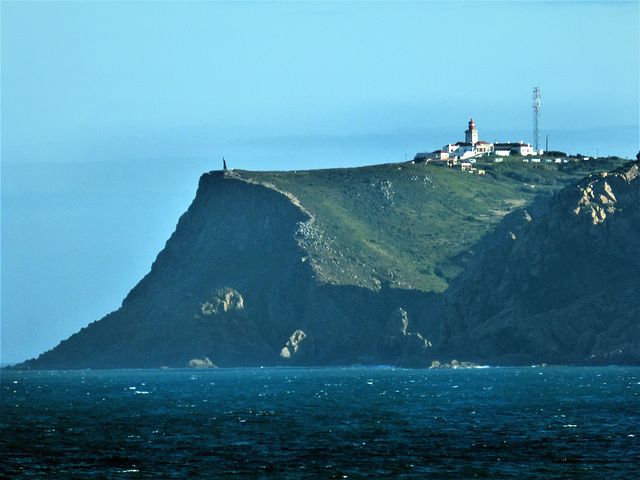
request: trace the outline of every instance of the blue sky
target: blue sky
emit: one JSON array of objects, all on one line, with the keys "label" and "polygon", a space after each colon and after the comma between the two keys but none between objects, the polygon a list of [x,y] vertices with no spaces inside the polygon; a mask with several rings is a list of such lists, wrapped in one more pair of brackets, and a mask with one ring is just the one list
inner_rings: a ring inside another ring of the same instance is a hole
[{"label": "blue sky", "polygon": [[540,125],[542,138],[549,134],[550,147],[574,153],[634,156],[638,149],[639,107],[639,2],[480,2],[241,2],[50,2],[2,1],[2,45],[2,362],[13,362],[36,356],[92,321],[117,308],[128,291],[142,278],[193,198],[200,173],[220,167],[223,155],[232,167],[254,170],[288,170],[350,166],[400,161],[460,139],[472,116],[484,140],[532,141],[532,88],[539,85],[542,95]]}]

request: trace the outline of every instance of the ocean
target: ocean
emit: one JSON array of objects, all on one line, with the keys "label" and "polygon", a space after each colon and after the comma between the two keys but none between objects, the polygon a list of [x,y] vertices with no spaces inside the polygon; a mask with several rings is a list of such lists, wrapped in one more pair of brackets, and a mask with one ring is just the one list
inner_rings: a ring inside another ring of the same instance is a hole
[{"label": "ocean", "polygon": [[38,371],[2,371],[0,415],[0,479],[221,479],[515,479],[640,479],[640,369],[621,367],[591,368],[552,367],[459,369],[455,370],[409,370],[384,367],[335,368],[258,368],[199,370]]}]

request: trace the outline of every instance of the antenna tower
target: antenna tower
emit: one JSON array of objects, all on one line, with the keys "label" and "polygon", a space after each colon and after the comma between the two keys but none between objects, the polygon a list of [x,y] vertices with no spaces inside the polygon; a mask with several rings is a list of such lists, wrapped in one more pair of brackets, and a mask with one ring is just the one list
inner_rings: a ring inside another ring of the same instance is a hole
[{"label": "antenna tower", "polygon": [[540,100],[541,96],[539,87],[534,87],[533,92],[533,138],[534,148],[537,153],[539,150],[539,122],[540,104]]}]

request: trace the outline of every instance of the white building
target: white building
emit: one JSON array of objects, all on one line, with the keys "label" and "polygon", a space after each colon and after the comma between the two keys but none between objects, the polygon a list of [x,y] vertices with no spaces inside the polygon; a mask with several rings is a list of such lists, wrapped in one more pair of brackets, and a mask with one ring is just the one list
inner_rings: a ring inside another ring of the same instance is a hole
[{"label": "white building", "polygon": [[457,144],[447,144],[441,149],[444,151],[448,153],[449,154],[451,154],[456,151],[459,147],[459,145]]},{"label": "white building", "polygon": [[482,141],[478,141],[475,145],[476,146],[476,150],[478,155],[482,155],[487,154],[493,151],[493,144],[486,142]]},{"label": "white building", "polygon": [[477,154],[477,150],[475,145],[467,142],[459,142],[456,144],[458,148],[455,151],[455,157],[459,159],[465,159],[475,157]]},{"label": "white building", "polygon": [[502,156],[508,156],[512,154],[524,156],[535,155],[536,153],[531,145],[523,142],[515,143],[508,142],[504,143],[498,142],[490,143],[483,141],[479,141],[478,131],[475,127],[475,123],[472,118],[468,124],[468,128],[465,132],[465,141],[453,144],[449,143],[440,150],[430,153],[419,153],[414,158],[414,162],[427,162],[431,160],[443,160],[447,159],[458,160],[464,160],[492,153]]},{"label": "white building", "polygon": [[534,150],[533,146],[529,145],[531,144],[526,144],[522,142],[520,142],[519,147],[520,155],[535,155],[536,153]]},{"label": "white building", "polygon": [[535,154],[534,148],[529,144],[523,142],[515,143],[506,142],[508,143],[499,143],[497,142],[493,144],[493,152],[501,156],[506,156],[511,154],[522,155],[522,156],[533,155]]},{"label": "white building", "polygon": [[423,163],[434,160],[445,160],[449,158],[449,152],[442,150],[438,150],[430,153],[425,152],[423,153],[421,152],[416,154],[413,160],[414,163]]}]

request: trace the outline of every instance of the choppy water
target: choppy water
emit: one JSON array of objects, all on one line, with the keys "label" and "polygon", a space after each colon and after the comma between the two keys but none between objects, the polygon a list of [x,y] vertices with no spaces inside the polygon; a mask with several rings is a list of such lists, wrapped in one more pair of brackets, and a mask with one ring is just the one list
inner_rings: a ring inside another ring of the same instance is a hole
[{"label": "choppy water", "polygon": [[447,370],[408,370],[372,368],[170,370],[160,371],[3,372],[0,409],[0,478],[106,479],[171,478],[307,479],[352,478],[459,479],[627,479],[640,478],[640,368],[554,368]]}]

